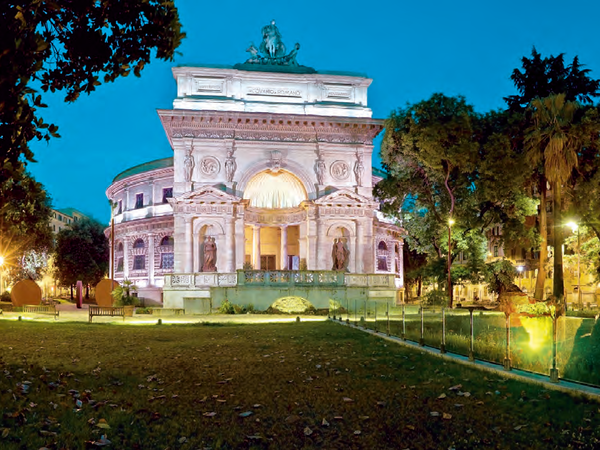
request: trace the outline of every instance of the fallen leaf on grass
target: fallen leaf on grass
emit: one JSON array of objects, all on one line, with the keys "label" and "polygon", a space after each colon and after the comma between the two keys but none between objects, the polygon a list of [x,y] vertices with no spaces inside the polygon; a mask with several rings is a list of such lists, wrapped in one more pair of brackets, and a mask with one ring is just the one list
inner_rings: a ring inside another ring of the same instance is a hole
[{"label": "fallen leaf on grass", "polygon": [[301,419],[300,418],[300,417],[296,415],[289,415],[285,420],[286,423],[291,424],[296,422]]},{"label": "fallen leaf on grass", "polygon": [[413,431],[416,429],[414,426],[410,425],[406,425],[406,428]]},{"label": "fallen leaf on grass", "polygon": [[309,436],[313,434],[313,432],[308,426],[304,428],[304,434],[307,436]]},{"label": "fallen leaf on grass", "polygon": [[441,399],[442,399],[446,398],[446,394],[443,393],[436,398]]},{"label": "fallen leaf on grass", "polygon": [[328,421],[324,418],[322,420],[322,426],[326,426],[328,427],[330,425]]},{"label": "fallen leaf on grass", "polygon": [[10,429],[8,428],[3,428],[2,431],[2,438],[6,438],[8,436]]},{"label": "fallen leaf on grass", "polygon": [[448,413],[443,413],[442,418],[448,420],[452,419],[452,415]]},{"label": "fallen leaf on grass", "polygon": [[359,430],[355,430],[354,433],[354,435],[360,435],[361,433],[361,431]]},{"label": "fallen leaf on grass", "polygon": [[182,437],[177,441],[181,444],[185,443],[187,440],[187,438],[186,437]]},{"label": "fallen leaf on grass", "polygon": [[458,384],[458,385],[453,386],[448,389],[451,391],[458,390],[462,388],[462,384]]},{"label": "fallen leaf on grass", "polygon": [[244,418],[249,416],[253,414],[253,412],[251,411],[245,411],[247,412],[240,413],[239,416],[240,417]]},{"label": "fallen leaf on grass", "polygon": [[214,417],[216,414],[216,412],[206,412],[202,414],[204,415],[202,416],[209,417]]},{"label": "fallen leaf on grass", "polygon": [[105,429],[110,429],[110,427],[108,423],[107,423],[105,419],[100,419],[96,425],[97,427]]},{"label": "fallen leaf on grass", "polygon": [[430,414],[432,417],[436,417],[440,416],[440,413],[438,412],[432,411],[434,412],[430,412]]},{"label": "fallen leaf on grass", "polygon": [[344,397],[343,400],[345,402],[354,402],[354,400],[348,397]]},{"label": "fallen leaf on grass", "polygon": [[523,428],[527,426],[526,424],[522,425],[519,425],[514,427],[514,430],[517,431],[518,431]]}]

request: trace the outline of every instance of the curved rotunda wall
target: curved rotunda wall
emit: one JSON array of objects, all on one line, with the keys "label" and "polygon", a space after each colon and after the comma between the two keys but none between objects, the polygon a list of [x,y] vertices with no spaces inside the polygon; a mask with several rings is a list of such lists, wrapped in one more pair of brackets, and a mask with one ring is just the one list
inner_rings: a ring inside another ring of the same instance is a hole
[{"label": "curved rotunda wall", "polygon": [[251,207],[274,209],[292,208],[299,206],[301,202],[308,199],[307,194],[301,181],[291,173],[284,170],[275,172],[271,171],[263,171],[254,176],[248,183],[244,191],[243,198],[249,200]]}]

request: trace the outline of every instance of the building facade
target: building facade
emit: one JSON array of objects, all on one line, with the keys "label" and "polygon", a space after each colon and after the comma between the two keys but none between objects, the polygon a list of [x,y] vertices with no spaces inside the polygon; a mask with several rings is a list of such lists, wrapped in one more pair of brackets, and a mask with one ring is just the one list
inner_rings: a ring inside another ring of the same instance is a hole
[{"label": "building facade", "polygon": [[[281,66],[284,57],[248,61],[230,68],[177,67],[172,70],[177,84],[177,96],[170,110],[157,110],[173,152],[172,157],[140,165],[118,175],[106,192],[114,206],[115,250],[112,260],[116,280],[130,279],[137,284],[141,296],[163,301],[165,307],[182,307],[187,300],[215,297],[214,287],[238,287],[240,272],[318,272],[317,277],[327,277],[325,273],[386,275],[365,283],[377,284],[390,295],[403,287],[402,230],[381,216],[378,203],[372,197],[373,177],[371,163],[374,137],[383,130],[383,121],[374,119],[367,103],[367,91],[372,80],[360,75],[320,73],[302,66]],[[361,282],[357,279],[338,279],[343,285]]]}]

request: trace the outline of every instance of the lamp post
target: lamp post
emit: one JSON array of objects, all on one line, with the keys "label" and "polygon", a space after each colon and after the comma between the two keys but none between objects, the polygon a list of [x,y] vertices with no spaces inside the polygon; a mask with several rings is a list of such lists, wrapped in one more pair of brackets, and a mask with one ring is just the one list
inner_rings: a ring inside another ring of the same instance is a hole
[{"label": "lamp post", "polygon": [[4,257],[2,256],[0,256],[0,295],[2,294],[3,290],[3,282],[2,275],[4,263]]},{"label": "lamp post", "polygon": [[566,225],[570,226],[573,232],[577,231],[577,262],[578,282],[577,289],[578,301],[579,309],[582,310],[583,308],[582,296],[581,283],[580,260],[580,236],[579,227],[575,222],[570,222]]},{"label": "lamp post", "polygon": [[448,273],[447,278],[447,286],[449,302],[449,307],[452,308],[453,306],[453,293],[451,279],[451,228],[454,223],[454,221],[451,217],[448,221],[448,247],[447,270]]}]

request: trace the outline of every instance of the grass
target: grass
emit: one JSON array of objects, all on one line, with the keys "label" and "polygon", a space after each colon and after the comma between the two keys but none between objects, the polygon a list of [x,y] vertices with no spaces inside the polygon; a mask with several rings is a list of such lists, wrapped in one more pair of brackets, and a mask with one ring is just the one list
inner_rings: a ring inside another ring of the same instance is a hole
[{"label": "grass", "polygon": [[144,326],[0,321],[0,449],[75,449],[94,448],[103,435],[113,443],[107,448],[119,449],[356,448],[374,449],[501,448],[596,448],[600,442],[599,404],[511,380],[507,381],[460,365],[452,364],[333,323],[304,323],[207,327],[202,325]]}]

